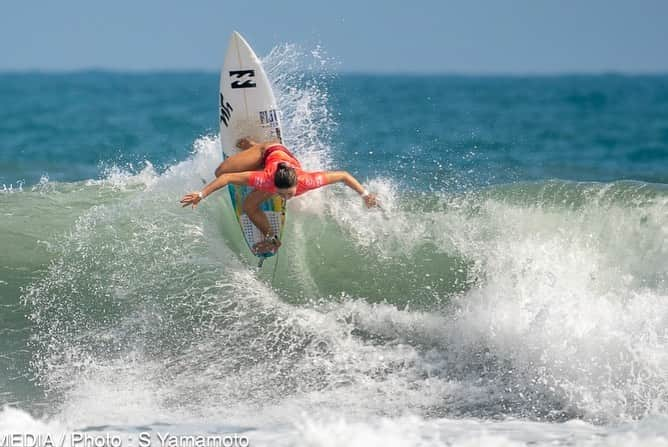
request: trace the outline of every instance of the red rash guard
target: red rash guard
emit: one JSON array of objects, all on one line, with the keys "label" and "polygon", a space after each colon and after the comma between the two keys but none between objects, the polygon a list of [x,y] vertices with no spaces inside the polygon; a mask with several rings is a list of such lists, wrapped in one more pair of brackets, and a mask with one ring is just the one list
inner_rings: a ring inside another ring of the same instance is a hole
[{"label": "red rash guard", "polygon": [[274,183],[275,173],[279,163],[283,162],[295,169],[298,179],[297,184],[296,197],[306,192],[323,186],[327,184],[325,172],[308,172],[303,170],[298,160],[282,145],[278,144],[269,147],[265,150],[264,171],[252,171],[247,185],[255,189],[269,192],[276,193],[277,189]]}]

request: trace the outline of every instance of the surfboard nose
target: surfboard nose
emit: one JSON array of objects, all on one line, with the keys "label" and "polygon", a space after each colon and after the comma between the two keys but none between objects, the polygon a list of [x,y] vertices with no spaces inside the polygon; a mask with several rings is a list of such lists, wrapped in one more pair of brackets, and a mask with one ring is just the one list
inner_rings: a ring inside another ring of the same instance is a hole
[{"label": "surfboard nose", "polygon": [[230,43],[234,43],[235,41],[240,44],[242,44],[250,48],[250,46],[246,40],[238,31],[234,30],[232,33],[231,39]]}]

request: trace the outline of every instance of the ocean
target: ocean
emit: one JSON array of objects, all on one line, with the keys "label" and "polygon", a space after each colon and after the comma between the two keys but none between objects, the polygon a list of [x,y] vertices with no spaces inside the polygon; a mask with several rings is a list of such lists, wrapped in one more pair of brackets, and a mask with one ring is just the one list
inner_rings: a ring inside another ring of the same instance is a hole
[{"label": "ocean", "polygon": [[199,436],[236,436],[235,445],[310,446],[571,446],[668,446],[668,75],[623,75],[485,76],[337,74],[317,52],[281,44],[263,58],[281,107],[285,142],[309,169],[349,170],[380,198],[382,209],[365,209],[358,196],[341,186],[326,187],[290,201],[282,250],[259,271],[244,242],[225,191],[208,198],[195,210],[180,208],[179,198],[210,180],[222,156],[218,135],[218,73],[201,72],[137,72],[0,73],[0,445],[31,445],[27,434],[64,438],[72,445],[149,445],[169,445],[169,438],[184,445]]}]

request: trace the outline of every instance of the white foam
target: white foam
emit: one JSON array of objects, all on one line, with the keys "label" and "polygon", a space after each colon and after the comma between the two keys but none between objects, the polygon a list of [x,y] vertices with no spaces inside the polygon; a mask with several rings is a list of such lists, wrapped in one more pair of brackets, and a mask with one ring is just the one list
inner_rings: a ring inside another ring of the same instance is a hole
[{"label": "white foam", "polygon": [[54,436],[58,436],[66,431],[67,427],[55,419],[43,419],[35,418],[26,411],[4,405],[0,410],[0,435],[19,434],[33,433],[34,434],[50,434]]},{"label": "white foam", "polygon": [[646,432],[638,426],[610,430],[577,421],[554,424],[510,420],[497,422],[466,419],[426,419],[416,416],[404,416],[396,418],[374,418],[364,421],[355,421],[342,416],[317,419],[302,414],[302,419],[294,425],[293,429],[271,432],[260,430],[251,439],[260,445],[270,445],[285,446],[289,445],[326,447],[343,445],[358,446],[449,446],[458,447],[481,446],[502,447],[572,445],[593,446],[650,446],[663,447],[668,445],[668,439],[665,430],[661,433]]},{"label": "white foam", "polygon": [[23,192],[23,186],[25,182],[22,180],[20,180],[14,183],[11,183],[8,185],[5,183],[2,184],[2,188],[0,188],[0,193],[8,193],[6,194],[14,193],[18,193]]}]

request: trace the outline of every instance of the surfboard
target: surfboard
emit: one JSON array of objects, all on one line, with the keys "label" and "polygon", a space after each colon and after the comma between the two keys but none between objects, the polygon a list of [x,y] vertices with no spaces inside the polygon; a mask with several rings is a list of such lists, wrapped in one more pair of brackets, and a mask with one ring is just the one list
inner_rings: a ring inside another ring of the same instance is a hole
[{"label": "surfboard", "polygon": [[[221,145],[224,159],[241,151],[235,145],[240,138],[249,137],[258,142],[272,140],[282,141],[279,110],[268,78],[258,57],[243,37],[236,30],[231,37],[220,75],[219,109]],[[253,253],[253,246],[264,240],[264,236],[243,211],[242,207],[244,200],[254,189],[246,186],[228,185],[231,201],[243,235],[251,252],[263,260],[274,255],[277,251]],[[263,203],[260,207],[266,214],[275,234],[281,236],[285,222],[284,203],[280,197],[275,197]]]}]

